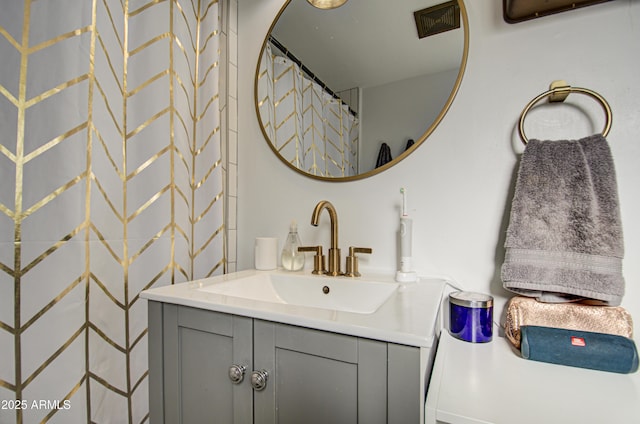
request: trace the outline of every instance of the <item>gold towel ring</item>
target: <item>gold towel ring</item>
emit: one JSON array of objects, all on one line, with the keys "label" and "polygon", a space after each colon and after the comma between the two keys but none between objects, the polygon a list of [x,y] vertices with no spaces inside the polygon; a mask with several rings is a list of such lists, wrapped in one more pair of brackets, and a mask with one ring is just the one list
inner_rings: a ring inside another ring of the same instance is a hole
[{"label": "gold towel ring", "polygon": [[606,115],[606,121],[605,126],[601,134],[606,137],[610,130],[612,121],[612,114],[610,106],[602,96],[596,92],[585,88],[575,87],[568,86],[564,81],[554,81],[551,85],[549,90],[539,95],[529,102],[523,110],[520,116],[519,123],[519,133],[522,140],[525,145],[529,142],[524,132],[524,121],[526,115],[532,107],[542,99],[549,96],[549,102],[563,102],[570,93],[580,93],[590,96],[598,101],[603,108]]}]

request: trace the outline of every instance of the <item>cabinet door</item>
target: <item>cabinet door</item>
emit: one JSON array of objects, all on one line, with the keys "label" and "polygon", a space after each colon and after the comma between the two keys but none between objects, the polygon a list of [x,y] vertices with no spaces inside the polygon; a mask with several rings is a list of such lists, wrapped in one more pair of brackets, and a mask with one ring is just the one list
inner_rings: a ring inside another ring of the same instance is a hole
[{"label": "cabinet door", "polygon": [[408,424],[424,422],[421,418],[421,411],[424,407],[425,393],[421,388],[422,377],[427,371],[421,371],[420,349],[415,347],[388,343],[388,365],[387,369],[388,385],[388,423],[393,424]]},{"label": "cabinet door", "polygon": [[229,369],[234,364],[242,366],[250,373],[252,360],[252,319],[191,308],[165,304],[163,313],[164,329],[163,333],[164,341],[164,423],[187,424],[219,423],[250,424],[252,420],[252,393],[249,383],[233,384],[229,377]]},{"label": "cabinet door", "polygon": [[254,392],[254,423],[259,424],[299,424],[354,423],[371,424],[387,422],[387,344],[359,338],[286,325],[254,320],[254,370],[260,371],[265,370],[268,374],[267,385],[263,390]]}]

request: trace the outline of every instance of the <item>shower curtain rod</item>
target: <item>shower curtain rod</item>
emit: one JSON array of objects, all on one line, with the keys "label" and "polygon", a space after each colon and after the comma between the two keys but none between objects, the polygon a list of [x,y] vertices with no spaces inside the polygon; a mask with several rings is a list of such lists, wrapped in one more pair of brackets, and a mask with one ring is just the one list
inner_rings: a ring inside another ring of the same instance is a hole
[{"label": "shower curtain rod", "polygon": [[357,117],[357,113],[351,109],[351,107],[333,91],[309,69],[291,52],[273,36],[269,34],[269,41],[284,54],[301,68],[306,74],[323,88],[323,90],[330,94],[334,98],[339,101],[343,104],[348,107],[350,113],[355,117]]}]

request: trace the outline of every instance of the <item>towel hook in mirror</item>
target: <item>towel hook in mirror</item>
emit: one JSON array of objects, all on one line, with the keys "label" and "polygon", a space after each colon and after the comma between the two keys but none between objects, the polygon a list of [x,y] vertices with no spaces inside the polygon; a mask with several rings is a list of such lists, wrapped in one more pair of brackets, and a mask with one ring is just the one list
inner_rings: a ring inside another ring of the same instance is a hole
[{"label": "towel hook in mirror", "polygon": [[598,93],[589,89],[569,86],[565,81],[559,80],[551,83],[549,90],[537,96],[527,104],[520,115],[519,124],[519,133],[522,140],[525,145],[529,142],[524,132],[524,122],[526,115],[533,106],[545,97],[549,97],[549,102],[563,102],[570,93],[579,93],[587,95],[597,100],[603,108],[606,115],[606,122],[603,130],[602,135],[606,137],[610,130],[612,121],[612,114],[611,109],[607,101]]}]

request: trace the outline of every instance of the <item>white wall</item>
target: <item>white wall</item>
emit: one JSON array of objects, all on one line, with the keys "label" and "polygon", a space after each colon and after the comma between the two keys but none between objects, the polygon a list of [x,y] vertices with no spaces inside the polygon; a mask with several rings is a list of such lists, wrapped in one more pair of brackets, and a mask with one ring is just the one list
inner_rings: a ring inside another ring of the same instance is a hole
[{"label": "white wall", "polygon": [[382,142],[389,144],[393,159],[404,152],[408,139],[418,140],[433,123],[447,101],[458,76],[458,69],[436,73],[420,76],[378,86],[366,87],[362,89],[362,101],[360,109],[361,141],[359,150],[360,172],[366,172],[374,169]]},{"label": "white wall", "polygon": [[[360,181],[345,183],[328,183],[311,180],[288,169],[272,154],[260,131],[255,113],[253,88],[256,63],[264,36],[283,0],[239,0],[239,142],[238,269],[252,268],[255,236],[274,235],[284,239],[290,219],[298,219],[303,243],[328,245],[328,218],[324,217],[318,229],[308,225],[313,207],[320,199],[328,199],[336,206],[340,220],[340,242],[343,252],[351,245],[372,247],[374,252],[369,259],[362,258],[360,268],[365,273],[375,268],[390,271],[396,269],[396,237],[400,186],[408,187],[410,208],[414,219],[414,256],[417,270],[422,274],[447,274],[468,289],[491,293],[496,297],[498,314],[509,294],[502,289],[499,275],[515,166],[523,147],[517,135],[516,124],[521,111],[528,101],[546,89],[552,80],[565,79],[574,85],[593,89],[607,98],[614,113],[613,127],[608,137],[616,165],[621,202],[626,254],[624,264],[627,291],[623,304],[640,323],[640,166],[640,71],[640,1],[619,0],[514,25],[506,24],[502,18],[501,2],[489,0],[466,1],[470,23],[470,48],[467,69],[458,94],[447,116],[429,139],[404,161],[383,173]],[[553,116],[531,115],[530,132],[541,138],[580,137],[599,130],[603,122],[596,108],[591,126],[584,114],[560,123]]]}]

